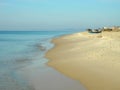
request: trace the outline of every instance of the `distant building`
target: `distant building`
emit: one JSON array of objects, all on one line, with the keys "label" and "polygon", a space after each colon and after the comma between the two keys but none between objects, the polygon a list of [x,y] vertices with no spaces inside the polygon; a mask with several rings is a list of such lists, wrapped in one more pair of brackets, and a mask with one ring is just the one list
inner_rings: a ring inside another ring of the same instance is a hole
[{"label": "distant building", "polygon": [[103,29],[112,29],[114,27],[103,27]]},{"label": "distant building", "polygon": [[112,27],[113,31],[115,29],[120,29],[120,26],[116,26]]},{"label": "distant building", "polygon": [[119,32],[120,30],[120,26],[115,26],[113,27],[105,27],[97,29],[88,29],[86,30],[90,33],[101,33],[102,31],[106,31],[111,32],[111,31],[115,32]]},{"label": "distant building", "polygon": [[115,26],[113,27],[103,27],[103,31],[120,31],[120,26]]},{"label": "distant building", "polygon": [[103,27],[103,30],[101,31],[112,31],[112,28],[110,27]]}]

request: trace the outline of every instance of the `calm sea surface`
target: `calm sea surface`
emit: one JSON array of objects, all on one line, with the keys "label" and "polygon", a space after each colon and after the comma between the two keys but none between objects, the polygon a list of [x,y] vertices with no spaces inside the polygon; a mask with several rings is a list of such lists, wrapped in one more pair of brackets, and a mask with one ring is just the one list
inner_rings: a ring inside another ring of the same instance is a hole
[{"label": "calm sea surface", "polygon": [[41,64],[42,63],[47,62],[43,57],[46,51],[52,47],[52,44],[51,46],[50,42],[53,37],[61,36],[59,35],[69,34],[77,31],[0,31],[0,90],[33,90],[33,88],[27,84],[27,81],[23,79],[21,75],[19,75],[18,70],[25,67],[29,65],[35,61],[39,60]]}]

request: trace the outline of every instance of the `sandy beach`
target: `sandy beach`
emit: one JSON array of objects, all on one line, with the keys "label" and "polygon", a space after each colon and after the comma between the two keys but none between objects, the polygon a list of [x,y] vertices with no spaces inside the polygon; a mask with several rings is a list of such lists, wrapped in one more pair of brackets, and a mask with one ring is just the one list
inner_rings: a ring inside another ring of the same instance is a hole
[{"label": "sandy beach", "polygon": [[86,90],[120,90],[120,66],[120,32],[103,32],[99,34],[91,34],[87,32],[80,32],[82,33],[77,33],[56,38],[52,41],[55,45],[56,46],[47,52],[46,56],[49,60],[48,65],[56,69],[65,75],[73,79],[78,80],[88,89]]}]

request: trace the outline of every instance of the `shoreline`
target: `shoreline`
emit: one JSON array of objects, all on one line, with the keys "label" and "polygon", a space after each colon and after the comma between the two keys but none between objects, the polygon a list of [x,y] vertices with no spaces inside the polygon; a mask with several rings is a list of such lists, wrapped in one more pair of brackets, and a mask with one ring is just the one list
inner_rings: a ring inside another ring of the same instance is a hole
[{"label": "shoreline", "polygon": [[[53,68],[50,67],[45,64],[47,64],[49,60],[46,58],[45,57],[45,53],[49,51],[49,49],[54,48],[53,47],[53,46],[51,42],[51,38],[48,43],[47,41],[48,45],[47,47],[46,45],[47,48],[43,55],[41,57],[37,57],[38,60],[33,63],[30,65],[20,70],[19,73],[21,73],[28,82],[30,86],[32,86],[34,90],[41,90],[39,89],[48,90],[86,90],[83,86],[79,84],[79,82],[68,77],[62,74]],[[44,61],[42,64],[41,61]],[[52,80],[52,84],[51,82]],[[49,45],[49,48],[48,47]]]},{"label": "shoreline", "polygon": [[120,57],[119,52],[120,54],[120,44],[119,42],[120,32],[105,32],[101,34],[89,34],[86,32],[80,32],[82,33],[77,33],[69,35],[62,36],[54,39],[53,38],[52,43],[54,43],[54,48],[53,48],[46,53],[46,56],[49,60],[47,64],[49,66],[54,68],[62,73],[67,76],[73,79],[78,80],[88,89],[86,90],[119,90],[120,88],[119,84],[120,82],[119,76],[120,74],[119,67],[120,69],[120,60],[119,62]]}]

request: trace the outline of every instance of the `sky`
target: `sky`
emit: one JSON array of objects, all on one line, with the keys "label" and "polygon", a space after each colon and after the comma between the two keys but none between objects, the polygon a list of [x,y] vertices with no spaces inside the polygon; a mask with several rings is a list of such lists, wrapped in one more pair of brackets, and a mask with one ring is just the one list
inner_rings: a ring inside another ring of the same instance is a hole
[{"label": "sky", "polygon": [[93,28],[97,28],[107,26],[119,26],[120,24],[120,0],[0,0],[0,30],[51,30],[74,29]]}]

